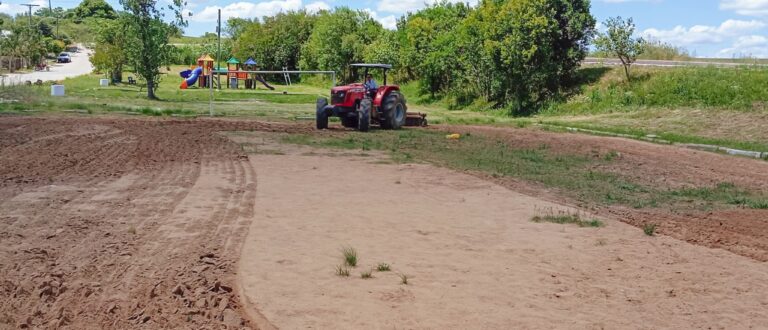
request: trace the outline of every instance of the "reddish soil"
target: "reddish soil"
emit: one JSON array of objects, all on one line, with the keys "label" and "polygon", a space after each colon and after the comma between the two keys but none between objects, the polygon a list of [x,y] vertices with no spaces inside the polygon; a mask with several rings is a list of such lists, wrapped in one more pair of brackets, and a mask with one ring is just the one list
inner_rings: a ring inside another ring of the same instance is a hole
[{"label": "reddish soil", "polygon": [[45,118],[1,117],[0,122],[0,294],[0,328],[69,328],[76,329],[133,328],[249,328],[249,322],[242,312],[235,285],[233,264],[239,259],[241,241],[246,233],[254,202],[255,176],[240,148],[215,132],[223,130],[295,131],[300,128],[254,122]]}]

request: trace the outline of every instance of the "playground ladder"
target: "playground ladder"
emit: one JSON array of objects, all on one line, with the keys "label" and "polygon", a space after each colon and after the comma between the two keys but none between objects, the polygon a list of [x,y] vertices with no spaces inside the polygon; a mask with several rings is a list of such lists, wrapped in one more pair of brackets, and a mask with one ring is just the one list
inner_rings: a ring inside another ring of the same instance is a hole
[{"label": "playground ladder", "polygon": [[288,72],[287,67],[282,67],[283,71],[284,71],[283,74],[286,85],[289,85],[290,87],[291,83],[290,76]]}]

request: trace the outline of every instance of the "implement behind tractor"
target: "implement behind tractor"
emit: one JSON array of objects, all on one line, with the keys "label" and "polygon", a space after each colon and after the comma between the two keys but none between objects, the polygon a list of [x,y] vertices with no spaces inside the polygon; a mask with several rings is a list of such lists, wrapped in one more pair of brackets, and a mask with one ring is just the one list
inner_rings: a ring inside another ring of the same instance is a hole
[{"label": "implement behind tractor", "polygon": [[364,132],[369,130],[371,124],[378,125],[384,129],[398,129],[404,126],[427,126],[426,114],[407,112],[406,100],[398,85],[387,85],[387,71],[393,68],[388,64],[352,64],[351,68],[365,68],[364,77],[368,76],[369,69],[383,69],[383,84],[375,88],[368,89],[364,83],[353,83],[348,85],[335,87],[331,89],[331,103],[329,104],[327,98],[318,98],[316,110],[316,123],[317,129],[327,129],[329,116],[335,116],[339,117],[343,126],[349,128],[353,128]]}]

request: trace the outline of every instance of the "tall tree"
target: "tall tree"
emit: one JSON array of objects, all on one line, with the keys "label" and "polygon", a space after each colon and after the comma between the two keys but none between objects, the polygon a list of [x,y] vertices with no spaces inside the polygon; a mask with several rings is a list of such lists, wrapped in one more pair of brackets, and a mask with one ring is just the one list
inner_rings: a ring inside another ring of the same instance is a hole
[{"label": "tall tree", "polygon": [[368,12],[360,10],[355,10],[345,7],[340,7],[331,12],[327,11],[320,11],[311,34],[301,49],[301,69],[310,69],[333,70],[342,73],[342,77],[347,80],[355,79],[348,68],[349,64],[363,61],[365,47],[373,41],[375,37],[380,35],[382,28],[381,24],[371,18]]},{"label": "tall tree", "polygon": [[462,3],[455,4],[444,1],[439,2],[413,14],[408,14],[400,24],[402,31],[400,36],[402,53],[401,63],[410,68],[410,74],[419,77],[421,91],[432,94],[449,90],[461,75],[458,60],[460,53],[458,48],[457,31],[463,20],[470,14],[471,10],[468,6]]},{"label": "tall tree", "polygon": [[83,0],[78,6],[74,8],[74,15],[80,19],[92,17],[100,18],[113,19],[117,16],[114,10],[106,1],[102,0]]},{"label": "tall tree", "polygon": [[[158,0],[119,0],[128,15],[126,17],[129,35],[133,35],[129,48],[129,55],[133,62],[136,73],[147,82],[147,98],[156,99],[155,90],[161,80],[160,67],[168,63],[172,49],[168,42],[172,30],[171,26],[185,26],[186,22],[183,17],[182,12],[184,3],[180,0],[169,0],[166,8],[158,8]],[[171,24],[164,21],[166,10],[172,14]]]},{"label": "tall tree", "polygon": [[607,31],[599,35],[595,42],[596,46],[599,51],[618,57],[622,63],[627,80],[630,81],[630,67],[644,51],[645,40],[641,37],[634,37],[635,25],[632,18],[624,19],[620,16],[607,19],[604,24],[606,27]]},{"label": "tall tree", "polygon": [[105,73],[112,81],[117,82],[122,81],[122,74],[123,68],[128,62],[128,48],[131,36],[126,33],[128,28],[126,15],[122,15],[115,20],[105,20],[97,30],[95,41],[94,53],[90,60],[97,71]]},{"label": "tall tree", "polygon": [[263,68],[279,70],[283,67],[294,69],[299,67],[299,56],[302,45],[310,38],[316,17],[303,10],[280,13],[271,17],[263,17],[263,23],[252,22],[245,27],[234,45],[235,54],[242,59],[252,56],[260,63]]}]

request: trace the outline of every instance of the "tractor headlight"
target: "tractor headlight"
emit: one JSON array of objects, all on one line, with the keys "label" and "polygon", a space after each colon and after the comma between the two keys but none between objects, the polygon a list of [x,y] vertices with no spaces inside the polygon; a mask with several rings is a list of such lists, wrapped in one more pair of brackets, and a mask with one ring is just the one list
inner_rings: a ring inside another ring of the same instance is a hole
[{"label": "tractor headlight", "polygon": [[341,92],[337,93],[337,95],[339,98],[343,98],[345,95],[345,93],[344,92]]}]

